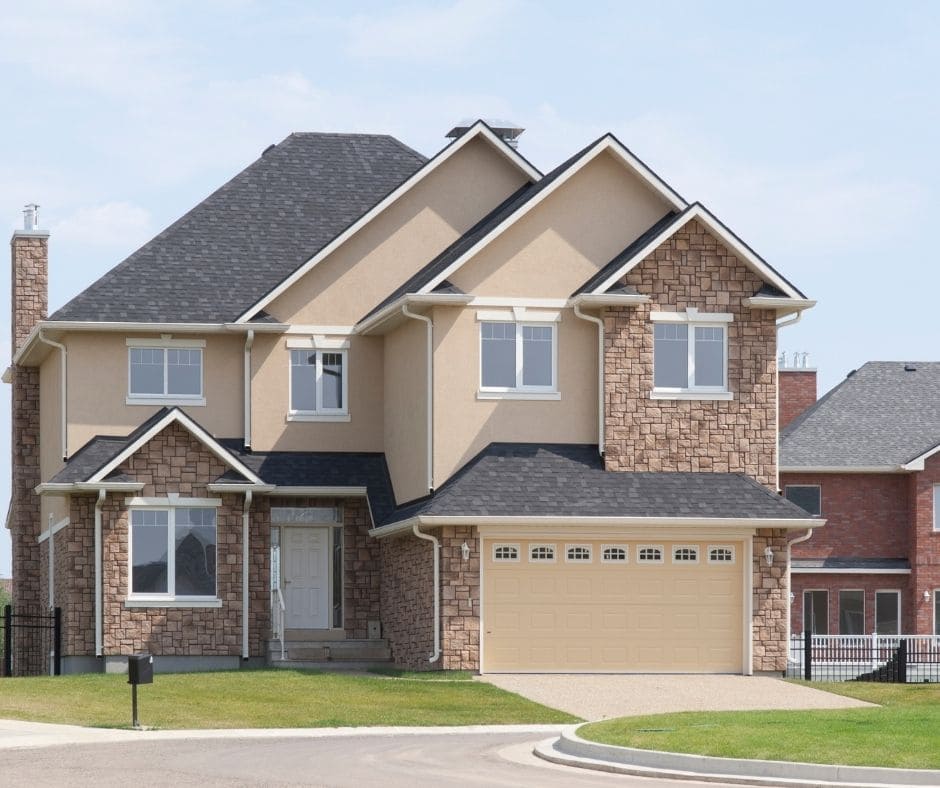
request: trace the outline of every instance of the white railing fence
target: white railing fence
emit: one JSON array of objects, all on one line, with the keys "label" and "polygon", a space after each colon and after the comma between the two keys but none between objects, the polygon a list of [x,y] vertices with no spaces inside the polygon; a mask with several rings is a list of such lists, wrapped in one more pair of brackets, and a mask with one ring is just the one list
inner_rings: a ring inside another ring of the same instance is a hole
[{"label": "white railing fence", "polygon": [[787,676],[826,681],[841,681],[850,680],[939,682],[940,678],[940,635],[886,635],[875,633],[867,635],[812,635],[808,641],[805,633],[790,635]]}]

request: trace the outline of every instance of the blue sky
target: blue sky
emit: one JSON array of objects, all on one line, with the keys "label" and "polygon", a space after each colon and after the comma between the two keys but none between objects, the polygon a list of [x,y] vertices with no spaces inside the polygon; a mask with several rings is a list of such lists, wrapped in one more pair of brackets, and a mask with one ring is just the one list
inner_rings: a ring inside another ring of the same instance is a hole
[{"label": "blue sky", "polygon": [[[50,308],[58,307],[287,134],[302,130],[388,132],[428,155],[443,145],[445,132],[461,117],[508,117],[526,128],[519,149],[544,171],[607,130],[613,131],[687,199],[699,199],[820,304],[800,324],[781,332],[781,349],[809,352],[823,392],[867,360],[940,359],[934,313],[939,280],[934,228],[940,189],[940,156],[935,152],[940,109],[936,80],[940,74],[940,5],[933,3],[559,3],[507,0],[383,3],[238,2],[87,2],[10,4],[0,20],[0,226],[15,229],[24,202],[40,202],[43,223],[51,232]],[[9,390],[0,404],[0,499],[9,497]],[[9,542],[0,534],[0,577],[10,572]],[[9,358],[9,339],[4,336],[0,349]]]}]

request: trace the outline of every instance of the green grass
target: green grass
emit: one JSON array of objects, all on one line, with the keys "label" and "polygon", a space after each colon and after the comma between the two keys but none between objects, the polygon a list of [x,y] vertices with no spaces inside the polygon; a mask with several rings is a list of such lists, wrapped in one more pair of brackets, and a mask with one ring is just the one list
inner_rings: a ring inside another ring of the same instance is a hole
[{"label": "green grass", "polygon": [[582,726],[578,735],[593,741],[630,747],[723,757],[780,760],[814,763],[907,768],[940,768],[940,686],[854,683],[816,683],[808,686],[879,704],[879,708],[804,711],[680,713],[616,719]]},{"label": "green grass", "polygon": [[[244,670],[227,672],[155,675],[153,684],[139,687],[139,718],[142,726],[166,729],[321,727],[382,725],[407,726],[574,722],[578,719],[477,681],[416,681],[374,676],[283,670]],[[91,674],[65,677],[9,678],[0,680],[0,718],[101,727],[130,727],[131,691],[125,676]]]},{"label": "green grass", "polygon": [[425,681],[473,681],[473,674],[469,671],[454,670],[434,671],[410,671],[388,667],[375,667],[369,669],[369,673],[390,678]]}]

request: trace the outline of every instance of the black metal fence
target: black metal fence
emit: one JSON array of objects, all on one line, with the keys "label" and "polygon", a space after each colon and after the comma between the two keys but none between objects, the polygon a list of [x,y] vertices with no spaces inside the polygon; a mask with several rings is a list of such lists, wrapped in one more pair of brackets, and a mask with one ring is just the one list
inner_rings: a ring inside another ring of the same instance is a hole
[{"label": "black metal fence", "polygon": [[7,604],[3,609],[3,616],[0,622],[0,652],[2,656],[2,677],[21,676],[61,675],[61,609],[15,607]]},{"label": "black metal fence", "polygon": [[886,635],[816,635],[804,633],[791,636],[787,675],[814,681],[862,681],[908,683],[940,682],[940,636]]}]

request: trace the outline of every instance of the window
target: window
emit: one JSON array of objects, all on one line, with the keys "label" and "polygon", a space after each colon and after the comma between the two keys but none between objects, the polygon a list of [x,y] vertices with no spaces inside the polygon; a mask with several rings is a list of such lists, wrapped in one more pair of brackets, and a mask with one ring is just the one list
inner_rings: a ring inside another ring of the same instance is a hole
[{"label": "window", "polygon": [[216,510],[212,508],[171,507],[160,509],[135,509],[131,511],[130,555],[131,572],[130,594],[169,598],[216,597]]},{"label": "window", "polygon": [[940,590],[935,590],[934,595],[934,635],[940,635]]},{"label": "window", "polygon": [[555,562],[555,545],[530,545],[529,558],[530,562]]},{"label": "window", "polygon": [[893,635],[900,634],[900,591],[877,591],[875,595],[875,631],[880,634]]},{"label": "window", "polygon": [[734,563],[734,548],[731,546],[709,546],[708,551],[708,561],[710,564],[725,563]]},{"label": "window", "polygon": [[731,314],[699,314],[696,310],[690,309],[683,313],[653,313],[654,365],[653,397],[699,398],[703,395],[718,399],[729,399],[731,395],[727,390],[727,323],[731,321]]},{"label": "window", "polygon": [[940,485],[934,485],[933,490],[933,531],[940,531]]},{"label": "window", "polygon": [[154,401],[180,400],[187,404],[205,404],[203,397],[203,377],[202,373],[203,355],[201,347],[179,346],[155,346],[148,340],[129,340],[129,350],[128,404],[150,404]]},{"label": "window", "polygon": [[663,563],[663,548],[660,546],[639,546],[637,554],[637,559],[639,563]]},{"label": "window", "polygon": [[514,545],[498,544],[494,546],[494,562],[519,562],[519,545]]},{"label": "window", "polygon": [[673,549],[673,563],[698,563],[698,548],[695,546],[684,546],[675,546]]},{"label": "window", "polygon": [[480,385],[482,391],[499,392],[552,393],[556,391],[555,357],[556,330],[553,323],[532,324],[513,322],[480,322],[481,360]]},{"label": "window", "polygon": [[602,545],[602,563],[616,563],[627,562],[628,558],[628,551],[626,546],[614,545]]},{"label": "window", "polygon": [[839,595],[839,634],[846,635],[860,635],[865,633],[864,610],[864,592],[860,590],[840,590]]},{"label": "window", "polygon": [[786,485],[784,491],[785,498],[794,503],[802,508],[809,513],[817,516],[821,514],[821,487],[818,485]]},{"label": "window", "polygon": [[324,351],[308,349],[290,349],[290,417],[305,416],[320,417],[341,416],[348,413],[347,398],[346,351]]},{"label": "window", "polygon": [[814,634],[827,635],[829,631],[828,620],[828,591],[822,590],[804,591],[804,631],[810,632]]},{"label": "window", "polygon": [[570,545],[566,547],[566,561],[571,562],[590,562],[592,559],[592,554],[591,547],[586,545]]}]

